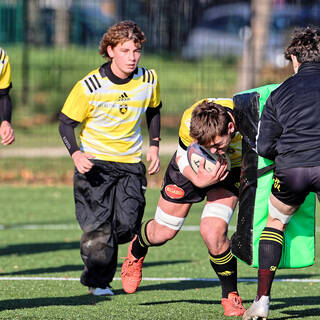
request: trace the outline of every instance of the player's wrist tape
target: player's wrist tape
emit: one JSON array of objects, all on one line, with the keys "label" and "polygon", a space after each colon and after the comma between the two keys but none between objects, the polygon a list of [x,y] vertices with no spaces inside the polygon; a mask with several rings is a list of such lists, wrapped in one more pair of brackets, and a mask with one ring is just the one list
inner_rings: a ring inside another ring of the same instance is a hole
[{"label": "player's wrist tape", "polygon": [[176,158],[178,158],[177,163],[179,170],[183,175],[183,173],[185,167],[190,166],[187,156],[187,152],[180,147],[179,146],[176,154]]},{"label": "player's wrist tape", "polygon": [[149,144],[149,146],[154,146],[159,147],[160,142],[161,138],[158,139],[160,140],[150,139]]}]

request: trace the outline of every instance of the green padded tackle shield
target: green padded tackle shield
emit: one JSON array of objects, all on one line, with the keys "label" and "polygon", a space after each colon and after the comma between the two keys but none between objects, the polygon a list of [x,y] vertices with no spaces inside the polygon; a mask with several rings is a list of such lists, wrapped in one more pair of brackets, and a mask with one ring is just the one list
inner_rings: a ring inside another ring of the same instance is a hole
[{"label": "green padded tackle shield", "polygon": [[[255,144],[258,128],[258,124],[260,116],[266,101],[271,92],[279,86],[278,84],[272,84],[249,90],[238,93],[233,98],[235,106],[234,109],[235,121],[238,129],[243,136],[242,147],[242,163],[241,176],[238,219],[236,232],[231,236],[231,245],[233,254],[239,259],[245,262],[252,267],[258,267],[258,259],[259,241],[261,233],[266,225],[268,214],[268,202],[273,182],[273,173],[274,165],[273,161],[267,159],[259,156],[255,151]],[[315,193],[310,193],[297,212],[293,215],[284,232],[284,242],[281,261],[278,268],[297,268],[309,266],[314,263],[315,251]]]}]

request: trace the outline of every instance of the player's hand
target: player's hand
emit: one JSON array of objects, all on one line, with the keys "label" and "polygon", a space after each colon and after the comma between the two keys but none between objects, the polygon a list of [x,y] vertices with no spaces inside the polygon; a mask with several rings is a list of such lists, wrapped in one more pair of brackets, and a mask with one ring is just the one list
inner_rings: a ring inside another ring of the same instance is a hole
[{"label": "player's hand", "polygon": [[72,154],[72,158],[76,167],[79,172],[83,174],[90,171],[93,166],[93,163],[88,159],[92,159],[96,157],[94,156],[89,153],[85,153],[78,150]]},{"label": "player's hand", "polygon": [[219,162],[218,160],[212,172],[207,171],[204,167],[205,161],[205,159],[201,159],[198,170],[198,173],[194,184],[199,187],[202,188],[212,185],[224,180],[228,174],[229,172],[227,169],[228,165],[226,160],[221,157],[219,157]]},{"label": "player's hand", "polygon": [[152,175],[158,173],[160,169],[159,149],[159,147],[155,146],[150,146],[148,152],[147,151],[147,156],[146,158],[147,162],[150,162],[150,164],[148,168],[148,174]]},{"label": "player's hand", "polygon": [[3,121],[1,124],[0,128],[0,132],[1,142],[4,146],[8,145],[14,142],[15,138],[14,131],[11,125],[8,121]]}]

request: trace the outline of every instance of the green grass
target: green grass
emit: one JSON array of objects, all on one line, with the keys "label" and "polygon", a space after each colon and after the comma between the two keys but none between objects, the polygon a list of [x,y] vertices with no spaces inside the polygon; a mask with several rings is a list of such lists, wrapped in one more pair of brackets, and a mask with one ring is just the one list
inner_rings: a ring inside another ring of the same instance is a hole
[{"label": "green grass", "polygon": [[[89,296],[86,290],[78,281],[15,280],[2,280],[0,295],[0,319],[62,319],[66,320],[85,319],[225,319],[220,303],[221,289],[217,282],[193,281],[149,281],[143,280],[139,289],[135,294],[127,295],[122,291],[120,280],[114,280],[112,284],[115,293],[115,297],[105,298]],[[79,242],[81,234],[74,216],[74,209],[72,187],[17,187],[6,185],[0,187],[1,218],[0,223],[4,228],[0,233],[0,277],[36,277],[79,278],[82,268],[82,263],[79,253]],[[164,277],[217,278],[208,263],[207,251],[198,231],[181,231],[174,240],[161,247],[150,249],[144,264],[143,277]],[[273,286],[270,319],[319,319],[320,304],[319,299],[319,283],[312,283],[311,279],[319,279],[319,258],[313,267],[293,270],[279,270],[276,278],[298,278],[310,280],[306,282],[275,282]],[[244,300],[244,305],[249,306],[256,293],[256,282],[239,282],[239,290]],[[152,218],[159,194],[158,189],[148,189],[147,194],[147,203],[145,219]],[[201,213],[202,204],[196,204],[186,220],[185,225],[199,225]],[[239,267],[239,278],[256,279],[256,270],[240,262]],[[125,256],[128,245],[120,245],[119,257]],[[116,278],[120,277],[121,258],[119,260]],[[230,224],[235,226],[235,217]],[[39,229],[30,228],[36,225]],[[317,231],[317,242],[320,237]]]}]

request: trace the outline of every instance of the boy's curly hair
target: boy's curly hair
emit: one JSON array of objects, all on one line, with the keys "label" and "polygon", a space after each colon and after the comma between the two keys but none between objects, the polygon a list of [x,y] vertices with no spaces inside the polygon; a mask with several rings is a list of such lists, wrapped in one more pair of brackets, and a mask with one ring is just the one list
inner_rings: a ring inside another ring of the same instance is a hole
[{"label": "boy's curly hair", "polygon": [[208,100],[205,100],[198,104],[195,108],[192,113],[190,127],[190,136],[198,141],[199,145],[208,146],[216,136],[223,136],[228,134],[228,125],[232,120],[225,107],[221,105]]},{"label": "boy's curly hair", "polygon": [[291,61],[291,55],[296,56],[299,63],[310,62],[320,62],[320,28],[313,26],[309,26],[304,28],[298,28],[293,31],[291,41],[289,45],[285,51],[285,58]]},{"label": "boy's curly hair", "polygon": [[122,43],[129,40],[133,40],[135,44],[141,45],[146,42],[146,38],[144,34],[138,25],[132,21],[126,20],[111,26],[108,30],[103,36],[100,42],[99,52],[102,56],[106,58],[110,58],[107,52],[107,47],[110,45],[113,49],[118,43]]}]

